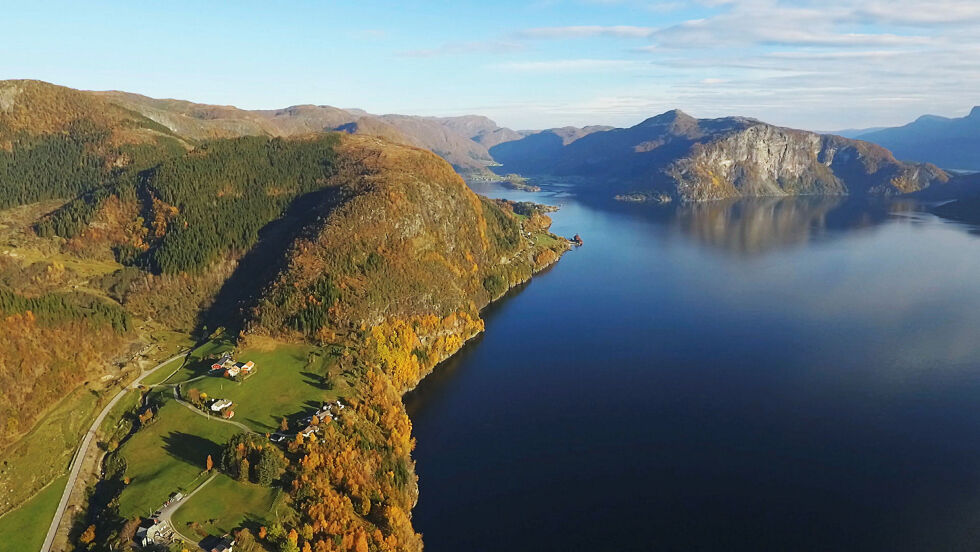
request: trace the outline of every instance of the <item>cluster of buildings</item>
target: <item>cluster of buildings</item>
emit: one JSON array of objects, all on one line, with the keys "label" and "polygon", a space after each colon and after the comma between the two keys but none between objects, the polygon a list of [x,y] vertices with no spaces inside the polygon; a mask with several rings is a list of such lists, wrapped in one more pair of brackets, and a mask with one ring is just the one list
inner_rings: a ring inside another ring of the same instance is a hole
[{"label": "cluster of buildings", "polygon": [[319,420],[329,419],[333,420],[339,411],[344,409],[345,406],[339,399],[332,403],[327,403],[313,413],[301,420],[302,424],[310,424],[315,416]]},{"label": "cluster of buildings", "polygon": [[211,366],[211,373],[231,378],[235,378],[239,376],[246,377],[254,372],[255,366],[254,361],[240,362],[235,361],[230,355],[226,354]]},{"label": "cluster of buildings", "polygon": [[[299,433],[305,438],[308,438],[315,433],[319,433],[320,429],[319,425],[313,425],[312,422],[314,417],[321,421],[327,419],[334,420],[341,410],[347,407],[339,400],[334,401],[336,402],[324,404],[317,410],[300,420],[302,424],[307,427]],[[270,435],[270,440],[275,443],[281,443],[287,440],[287,435],[282,433],[274,433]]]}]

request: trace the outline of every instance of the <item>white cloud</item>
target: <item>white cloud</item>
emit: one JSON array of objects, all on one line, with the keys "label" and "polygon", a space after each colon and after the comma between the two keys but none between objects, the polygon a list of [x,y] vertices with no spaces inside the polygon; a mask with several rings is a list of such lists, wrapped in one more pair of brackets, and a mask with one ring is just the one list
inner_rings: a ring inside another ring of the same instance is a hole
[{"label": "white cloud", "polygon": [[930,43],[931,37],[912,33],[856,31],[849,27],[866,16],[857,14],[854,9],[832,1],[822,3],[820,8],[810,7],[805,1],[789,6],[776,0],[733,0],[724,4],[721,13],[708,17],[690,20],[653,32],[650,37],[659,48],[716,48],[759,45],[849,47],[926,45]]},{"label": "white cloud", "polygon": [[980,2],[973,0],[966,1],[960,0],[888,0],[887,2],[879,0],[857,2],[854,13],[857,18],[862,18],[876,23],[920,26],[941,25],[961,25],[980,21]]},{"label": "white cloud", "polygon": [[[961,116],[980,101],[980,0],[700,0],[661,2],[673,11],[668,15],[649,11],[650,3],[642,0],[585,0],[628,12],[621,21],[632,25],[578,25],[529,28],[504,35],[504,42],[529,48],[537,40],[569,41],[602,38],[611,39],[599,48],[590,43],[577,47],[569,43],[567,60],[514,60],[489,66],[504,71],[549,74],[603,73],[603,79],[580,80],[583,90],[570,94],[566,80],[549,94],[553,101],[482,107],[505,120],[519,118],[544,126],[598,123],[631,124],[674,106],[701,116],[746,115],[790,126],[826,129],[903,123],[927,112]],[[540,49],[567,48],[564,42]],[[551,81],[545,78],[540,81],[546,90]],[[684,21],[677,17],[693,14]]]},{"label": "white cloud", "polygon": [[560,59],[556,60],[515,62],[500,63],[492,66],[497,69],[524,72],[589,72],[614,70],[618,71],[632,69],[637,69],[650,66],[649,62],[634,60],[604,59]]},{"label": "white cloud", "polygon": [[653,32],[655,28],[625,25],[610,26],[583,25],[579,26],[545,27],[526,29],[514,33],[515,37],[522,39],[568,39],[594,37],[640,38],[645,38]]}]

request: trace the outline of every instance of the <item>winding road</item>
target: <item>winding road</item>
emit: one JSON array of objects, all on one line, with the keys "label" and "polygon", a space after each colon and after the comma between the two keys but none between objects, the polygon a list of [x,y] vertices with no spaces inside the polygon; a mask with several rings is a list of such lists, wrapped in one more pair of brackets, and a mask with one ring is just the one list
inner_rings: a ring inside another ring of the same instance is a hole
[{"label": "winding road", "polygon": [[54,540],[62,520],[74,487],[79,475],[83,461],[103,421],[110,411],[128,391],[139,386],[143,379],[165,365],[188,354],[191,350],[186,350],[162,362],[151,369],[144,372],[130,384],[121,390],[101,411],[83,438],[71,462],[69,477],[58,506],[50,525],[40,552],[50,552]]},{"label": "winding road", "polygon": [[184,535],[176,528],[172,520],[172,516],[184,503],[210,483],[217,477],[218,473],[215,472],[205,481],[190,493],[179,500],[165,507],[160,510],[159,520],[167,523],[177,536],[178,536],[186,543],[190,544],[196,542]]}]

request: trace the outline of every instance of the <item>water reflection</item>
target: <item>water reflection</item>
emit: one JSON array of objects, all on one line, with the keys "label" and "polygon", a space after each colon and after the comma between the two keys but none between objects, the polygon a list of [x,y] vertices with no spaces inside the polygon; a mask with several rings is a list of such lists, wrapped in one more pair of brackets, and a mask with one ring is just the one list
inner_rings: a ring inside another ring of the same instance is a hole
[{"label": "water reflection", "polygon": [[700,243],[738,254],[759,254],[778,248],[805,243],[827,232],[828,213],[842,205],[843,197],[822,197],[791,200],[772,198],[743,201],[723,201],[683,205],[677,209],[671,227]]},{"label": "water reflection", "polygon": [[853,235],[855,231],[872,230],[897,216],[909,217],[910,222],[925,208],[914,200],[858,199],[841,196],[805,196],[801,197],[740,199],[662,206],[658,205],[601,203],[589,206],[643,219],[652,223],[656,231],[666,227],[668,233],[737,256],[756,256],[782,249],[802,246],[813,241],[830,239],[847,235]]}]

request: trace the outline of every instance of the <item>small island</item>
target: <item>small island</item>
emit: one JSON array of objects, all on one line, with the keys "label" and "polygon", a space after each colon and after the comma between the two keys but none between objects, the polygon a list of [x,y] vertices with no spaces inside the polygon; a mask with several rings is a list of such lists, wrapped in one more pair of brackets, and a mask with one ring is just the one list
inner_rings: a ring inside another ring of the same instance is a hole
[{"label": "small island", "polygon": [[511,189],[529,192],[537,192],[541,191],[541,187],[527,183],[528,179],[517,174],[512,174],[505,175],[501,182],[503,186]]}]

